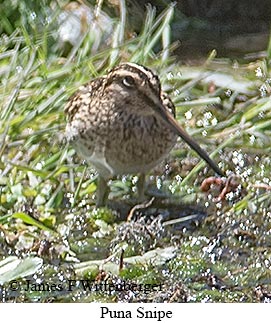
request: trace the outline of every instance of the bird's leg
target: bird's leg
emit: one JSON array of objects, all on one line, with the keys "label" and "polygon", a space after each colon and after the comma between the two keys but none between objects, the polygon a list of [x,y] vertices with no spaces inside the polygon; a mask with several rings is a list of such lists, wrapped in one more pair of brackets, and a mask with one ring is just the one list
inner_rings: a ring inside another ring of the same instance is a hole
[{"label": "bird's leg", "polygon": [[100,174],[98,177],[98,184],[96,196],[96,206],[99,207],[105,206],[108,198],[109,192],[109,188],[107,184],[107,182]]},{"label": "bird's leg", "polygon": [[140,174],[137,182],[138,198],[139,202],[140,202],[144,201],[146,197],[145,196],[145,174]]}]

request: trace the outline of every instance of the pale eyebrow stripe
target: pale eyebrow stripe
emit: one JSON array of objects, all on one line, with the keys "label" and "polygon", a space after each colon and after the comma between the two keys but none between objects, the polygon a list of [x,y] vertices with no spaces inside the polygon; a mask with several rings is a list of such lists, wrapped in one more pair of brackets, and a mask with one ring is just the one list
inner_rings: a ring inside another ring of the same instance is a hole
[{"label": "pale eyebrow stripe", "polygon": [[126,63],[127,65],[132,67],[138,70],[139,70],[145,74],[147,74],[150,72],[143,67],[143,66],[132,63]]}]

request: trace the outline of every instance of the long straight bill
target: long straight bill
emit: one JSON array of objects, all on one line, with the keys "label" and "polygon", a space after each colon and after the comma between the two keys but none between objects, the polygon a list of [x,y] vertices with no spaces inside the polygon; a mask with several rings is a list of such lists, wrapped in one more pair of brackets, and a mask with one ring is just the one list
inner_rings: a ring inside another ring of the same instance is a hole
[{"label": "long straight bill", "polygon": [[219,175],[223,177],[226,175],[223,172],[218,166],[209,156],[206,151],[202,149],[186,131],[181,127],[170,113],[166,110],[161,102],[155,102],[155,110],[157,111],[164,121],[166,121],[173,131],[185,141],[192,149],[196,151],[201,158],[205,160],[210,167]]}]

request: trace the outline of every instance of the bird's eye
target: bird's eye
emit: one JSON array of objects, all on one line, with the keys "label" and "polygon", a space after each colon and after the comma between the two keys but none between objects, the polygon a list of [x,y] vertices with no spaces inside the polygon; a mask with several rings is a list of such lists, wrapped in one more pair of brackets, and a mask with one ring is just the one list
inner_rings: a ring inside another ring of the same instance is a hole
[{"label": "bird's eye", "polygon": [[124,77],[122,81],[125,86],[130,88],[134,86],[135,82],[134,78],[130,76],[125,76],[127,77]]}]

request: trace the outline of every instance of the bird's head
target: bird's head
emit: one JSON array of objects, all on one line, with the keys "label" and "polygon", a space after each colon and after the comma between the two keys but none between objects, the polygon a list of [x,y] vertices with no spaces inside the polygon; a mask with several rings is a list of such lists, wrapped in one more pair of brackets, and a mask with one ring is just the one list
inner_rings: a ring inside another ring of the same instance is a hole
[{"label": "bird's head", "polygon": [[161,98],[161,85],[158,76],[149,69],[140,65],[132,63],[122,63],[109,72],[106,77],[105,88],[106,94],[108,97],[108,94],[115,99],[115,104],[119,104],[126,107],[130,113],[145,116],[155,114],[155,105],[163,105]]}]

